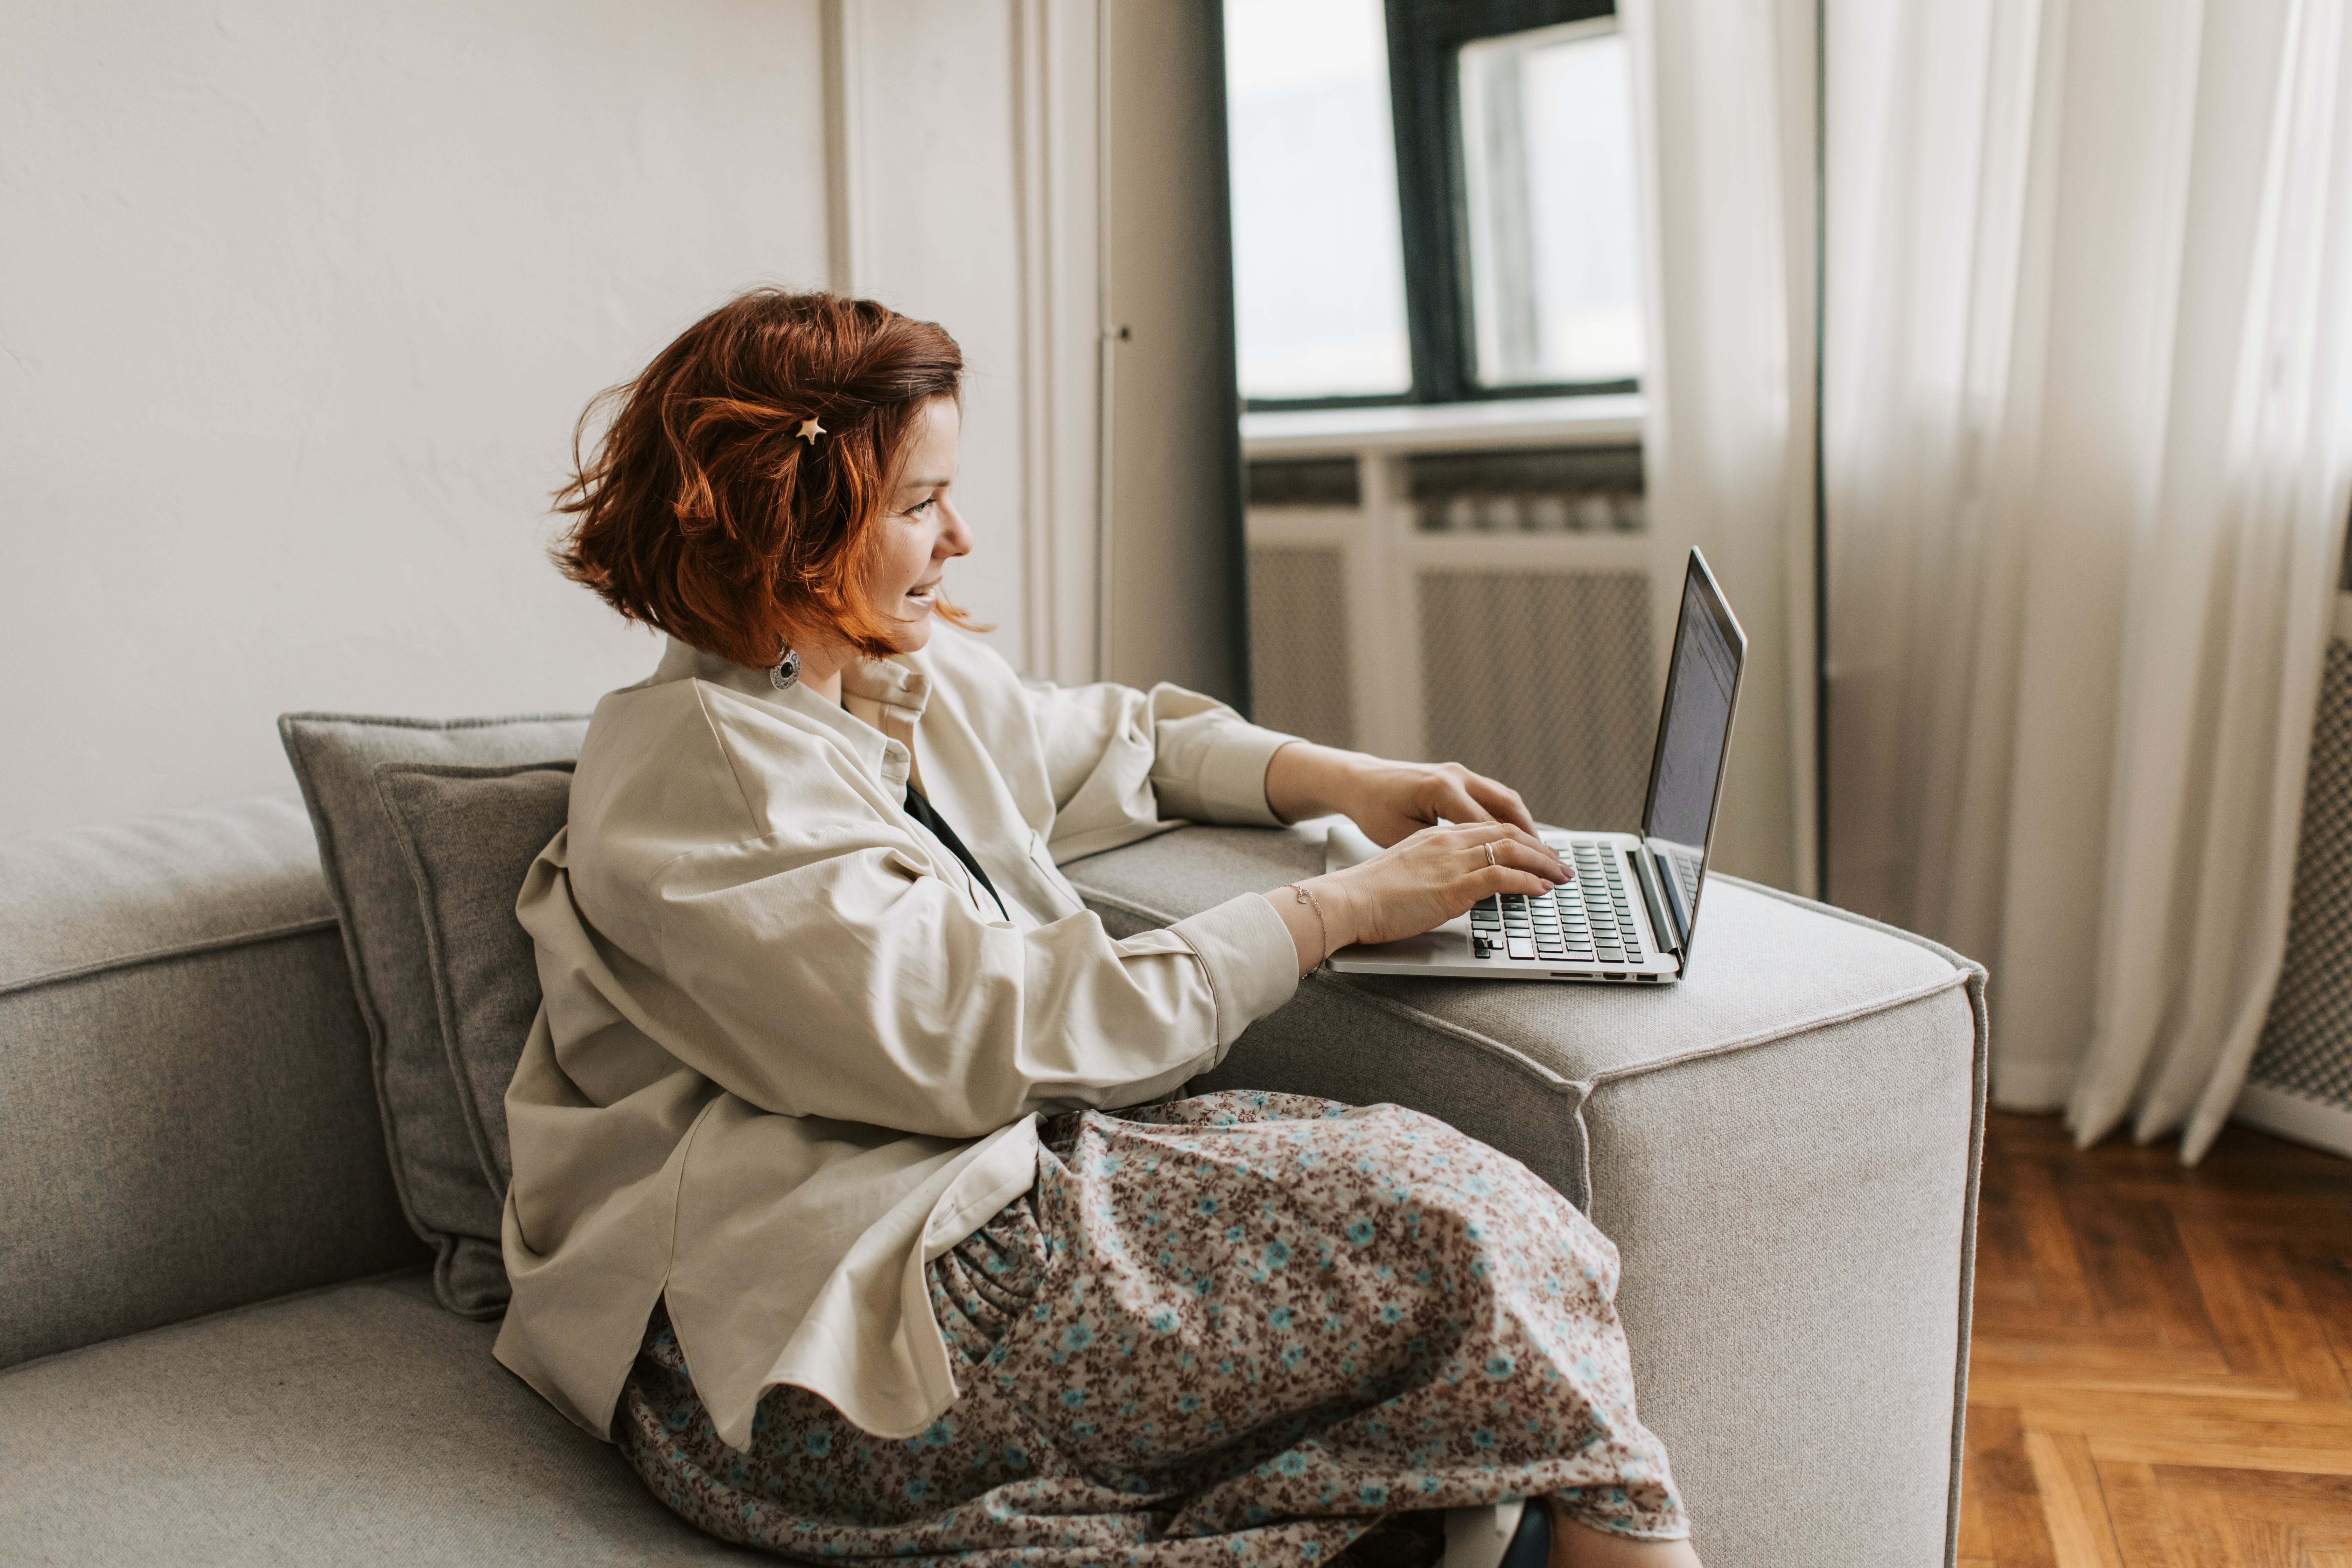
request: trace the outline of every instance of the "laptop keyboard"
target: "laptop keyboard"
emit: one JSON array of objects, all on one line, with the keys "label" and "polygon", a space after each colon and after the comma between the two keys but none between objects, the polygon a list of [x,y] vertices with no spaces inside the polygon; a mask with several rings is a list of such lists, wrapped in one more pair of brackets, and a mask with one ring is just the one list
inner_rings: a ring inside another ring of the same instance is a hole
[{"label": "laptop keyboard", "polygon": [[1623,879],[1621,858],[1600,845],[1574,843],[1570,849],[1577,879],[1572,884],[1540,896],[1496,895],[1473,908],[1470,916],[1474,940],[1489,950],[1515,959],[1577,963],[1639,963],[1644,957]]}]

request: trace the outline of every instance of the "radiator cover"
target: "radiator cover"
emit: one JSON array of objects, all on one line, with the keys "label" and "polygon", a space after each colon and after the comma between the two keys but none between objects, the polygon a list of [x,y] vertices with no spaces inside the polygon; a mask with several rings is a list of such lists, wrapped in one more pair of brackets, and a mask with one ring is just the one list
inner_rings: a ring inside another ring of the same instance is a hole
[{"label": "radiator cover", "polygon": [[1358,745],[1350,682],[1354,660],[1348,609],[1346,565],[1343,551],[1336,545],[1255,545],[1249,552],[1249,603],[1254,715],[1256,723],[1317,742],[1352,750]]},{"label": "radiator cover", "polygon": [[2315,729],[2285,957],[2276,992],[2237,1110],[2239,1119],[2352,1155],[2352,643],[2338,639],[2329,645]]},{"label": "radiator cover", "polygon": [[1652,674],[1648,579],[1635,572],[1425,569],[1417,575],[1418,621],[1423,664],[1423,731],[1430,755],[1455,761],[1519,789],[1537,819],[1579,828],[1629,832],[1639,827],[1657,710]]},{"label": "radiator cover", "polygon": [[1602,831],[1636,827],[1645,789],[1659,692],[1642,460],[1634,429],[1580,409],[1548,445],[1484,431],[1493,419],[1370,424],[1352,454],[1328,431],[1284,438],[1280,451],[1253,453],[1248,515],[1254,717],[1261,723],[1312,740],[1403,760],[1456,761],[1517,789],[1538,821]]}]

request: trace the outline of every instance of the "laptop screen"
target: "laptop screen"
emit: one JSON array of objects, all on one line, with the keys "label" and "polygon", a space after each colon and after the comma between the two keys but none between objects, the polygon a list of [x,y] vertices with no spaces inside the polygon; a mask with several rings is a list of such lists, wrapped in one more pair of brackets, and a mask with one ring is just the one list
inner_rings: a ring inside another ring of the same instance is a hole
[{"label": "laptop screen", "polygon": [[1693,550],[1687,568],[1643,827],[1665,890],[1680,945],[1686,956],[1699,898],[1747,641],[1699,552]]}]

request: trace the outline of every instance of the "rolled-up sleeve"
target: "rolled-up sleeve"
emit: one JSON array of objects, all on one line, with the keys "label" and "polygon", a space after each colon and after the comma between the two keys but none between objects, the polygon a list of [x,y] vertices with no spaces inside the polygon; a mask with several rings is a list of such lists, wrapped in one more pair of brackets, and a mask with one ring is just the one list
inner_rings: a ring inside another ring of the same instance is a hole
[{"label": "rolled-up sleeve", "polygon": [[1034,682],[1024,686],[1046,762],[1055,816],[1053,841],[1058,858],[1104,848],[1178,819],[1239,826],[1281,826],[1265,799],[1265,774],[1275,752],[1297,737],[1251,724],[1223,702],[1164,683],[1145,691],[1108,683],[1082,687],[1057,687]]},{"label": "rolled-up sleeve", "polygon": [[1265,780],[1274,752],[1295,737],[1251,724],[1220,703],[1192,712],[1169,711],[1186,705],[1181,700],[1209,701],[1180,688],[1162,686],[1153,689],[1155,753],[1150,776],[1162,815],[1200,822],[1263,826],[1282,826],[1266,801]]},{"label": "rolled-up sleeve", "polygon": [[1288,1002],[1297,989],[1296,949],[1288,929],[1262,895],[1246,894],[1171,926],[1197,954],[1213,987],[1220,1043],[1218,1058],[1248,1025]]}]

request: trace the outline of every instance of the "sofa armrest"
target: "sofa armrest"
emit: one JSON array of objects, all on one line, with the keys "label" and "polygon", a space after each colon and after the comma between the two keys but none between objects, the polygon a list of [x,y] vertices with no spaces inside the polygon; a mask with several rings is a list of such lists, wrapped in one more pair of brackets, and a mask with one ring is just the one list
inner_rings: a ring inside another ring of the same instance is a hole
[{"label": "sofa armrest", "polygon": [[29,834],[0,840],[0,1205],[8,1215],[0,1237],[0,1366],[424,1258],[394,1200],[361,1023],[306,815],[289,795],[105,826]]}]

